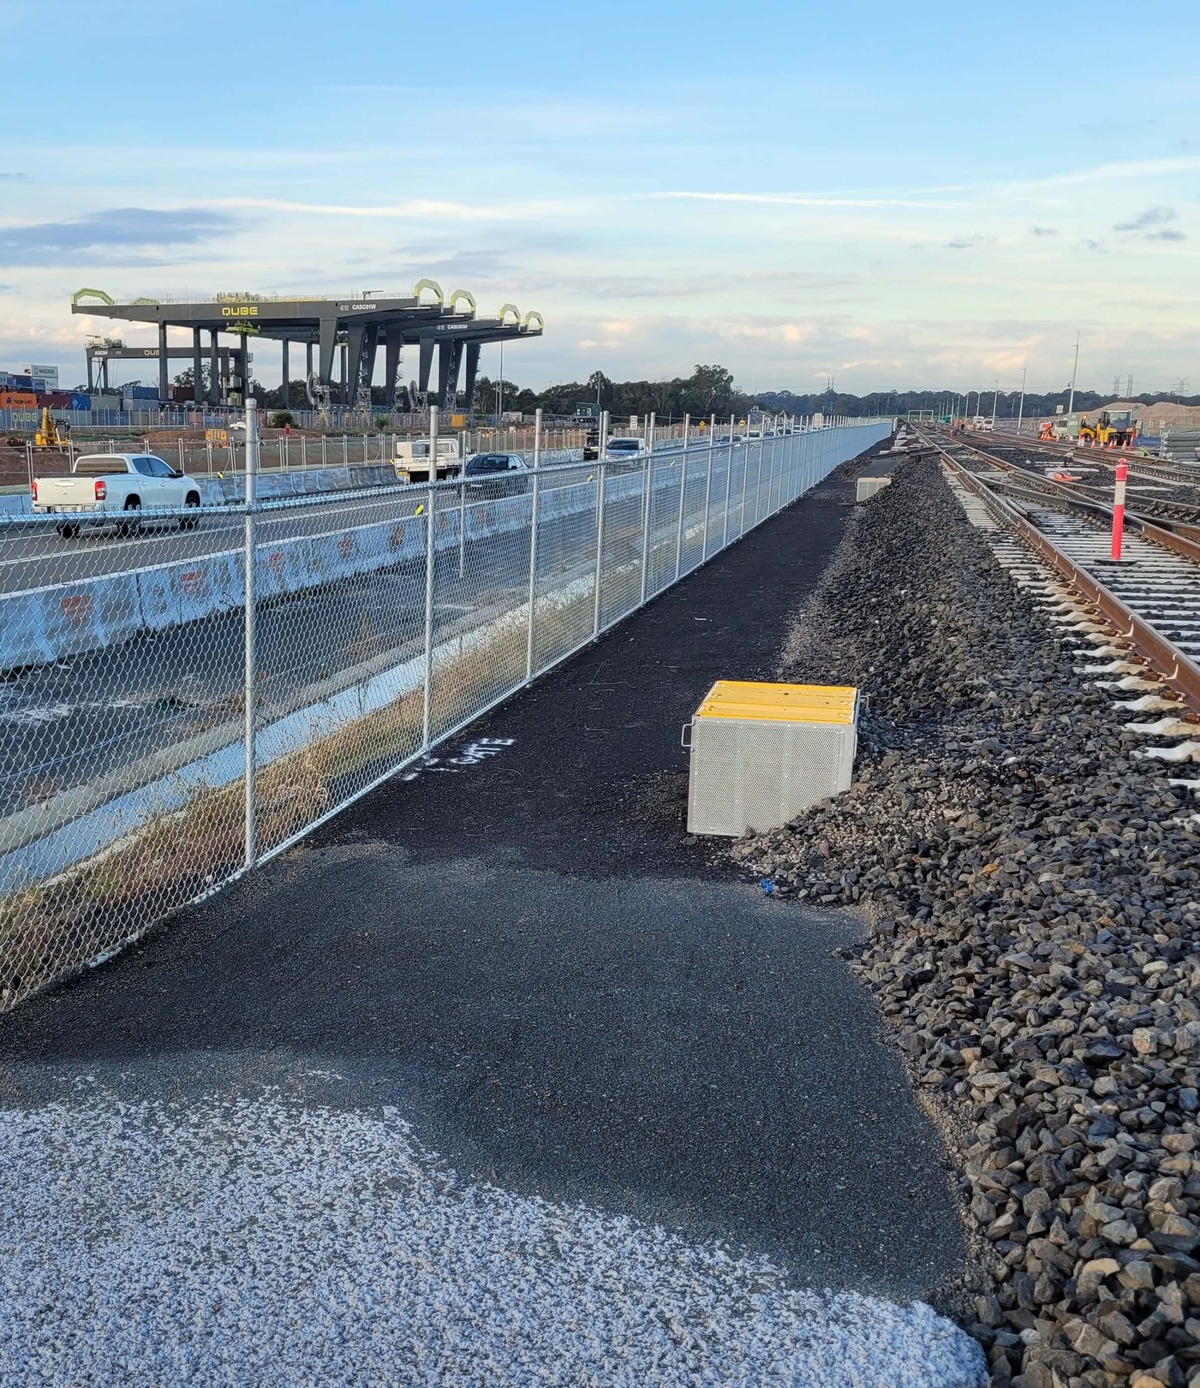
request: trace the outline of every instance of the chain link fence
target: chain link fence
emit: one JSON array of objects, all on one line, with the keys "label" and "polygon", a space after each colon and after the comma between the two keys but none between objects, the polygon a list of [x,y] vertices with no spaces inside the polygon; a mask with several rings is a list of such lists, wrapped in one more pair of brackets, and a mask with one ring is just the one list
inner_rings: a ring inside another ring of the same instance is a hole
[{"label": "chain link fence", "polygon": [[177,907],[210,893],[289,844],[564,659],[891,431],[890,419],[739,441],[710,427],[702,439],[672,439],[631,460],[543,465],[537,441],[533,469],[306,497],[226,504],[138,506],[105,514],[102,526],[78,512],[0,518],[0,1011],[65,972],[106,957]]}]

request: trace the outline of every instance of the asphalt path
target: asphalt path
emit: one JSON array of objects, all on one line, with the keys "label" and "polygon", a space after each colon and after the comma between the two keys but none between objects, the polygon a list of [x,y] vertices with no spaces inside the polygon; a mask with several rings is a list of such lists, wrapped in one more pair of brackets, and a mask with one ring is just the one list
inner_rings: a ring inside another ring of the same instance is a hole
[{"label": "asphalt path", "polygon": [[555,1201],[579,1202],[772,1256],[801,1282],[906,1297],[928,1295],[963,1268],[964,1244],[939,1144],[916,1104],[869,997],[834,952],[862,928],[854,917],[769,899],[683,830],[686,765],[678,731],[715,678],[771,678],[793,613],[818,579],[842,535],[853,485],[852,465],[479,724],[428,766],[388,783],[280,859],[171,921],[111,963],[39,996],[0,1023],[0,1103],[31,1108],[97,1085],[117,1099],[240,1105],[265,1095],[362,1114],[395,1112],[465,1177]]}]

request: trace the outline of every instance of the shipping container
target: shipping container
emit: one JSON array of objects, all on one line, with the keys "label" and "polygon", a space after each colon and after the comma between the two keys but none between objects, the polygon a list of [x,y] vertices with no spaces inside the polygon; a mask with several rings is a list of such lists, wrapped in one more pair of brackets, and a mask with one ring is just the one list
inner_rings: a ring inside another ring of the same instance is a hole
[{"label": "shipping container", "polygon": [[70,392],[55,390],[39,395],[39,403],[44,407],[56,410],[65,410],[71,408],[70,401]]},{"label": "shipping container", "polygon": [[0,409],[21,409],[30,410],[36,408],[38,403],[38,397],[31,391],[22,391],[12,390],[0,392]]},{"label": "shipping container", "polygon": [[92,409],[91,398],[88,394],[80,392],[72,392],[70,395],[70,403],[69,408],[74,411],[86,411]]},{"label": "shipping container", "polygon": [[17,390],[33,392],[35,388],[33,379],[31,376],[18,373],[13,373],[11,379],[11,388]]}]

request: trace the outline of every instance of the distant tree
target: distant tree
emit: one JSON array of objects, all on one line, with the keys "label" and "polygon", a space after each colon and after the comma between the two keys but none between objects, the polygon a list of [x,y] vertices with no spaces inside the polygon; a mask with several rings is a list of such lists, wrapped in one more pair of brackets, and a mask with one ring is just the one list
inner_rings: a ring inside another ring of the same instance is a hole
[{"label": "distant tree", "polygon": [[[191,391],[194,383],[194,367],[187,367],[173,378],[173,384],[177,387]],[[201,369],[201,383],[202,393],[206,399],[209,392],[211,378],[211,369],[208,361],[203,361]]]}]

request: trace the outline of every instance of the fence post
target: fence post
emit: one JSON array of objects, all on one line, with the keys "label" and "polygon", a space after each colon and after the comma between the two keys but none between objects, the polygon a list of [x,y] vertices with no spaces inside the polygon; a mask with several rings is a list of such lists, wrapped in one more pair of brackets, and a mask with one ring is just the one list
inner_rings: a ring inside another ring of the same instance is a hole
[{"label": "fence post", "polygon": [[706,562],[709,555],[709,539],[711,487],[714,451],[710,441],[710,447],[708,451],[704,508],[703,547],[702,562]]},{"label": "fence post", "polygon": [[[759,523],[762,513],[761,482],[762,462],[762,449],[760,440],[760,446],[756,456],[757,465],[756,471],[755,506],[755,526]],[[746,447],[749,448],[749,442],[747,441]]]},{"label": "fence post", "polygon": [[459,467],[460,495],[459,530],[459,577],[461,581],[465,576],[465,553],[466,507],[465,495],[466,483],[466,461],[465,456],[460,458]]},{"label": "fence post", "polygon": [[653,473],[653,454],[656,413],[651,412],[648,424],[648,446],[643,477],[644,494],[640,597],[639,605],[644,605],[647,599],[649,546],[650,535]]},{"label": "fence post", "polygon": [[430,406],[429,476],[427,494],[425,605],[424,683],[423,696],[423,750],[428,754],[431,744],[434,606],[435,536],[435,510],[438,427],[438,406]]},{"label": "fence post", "polygon": [[246,452],[244,530],[244,768],[245,784],[244,827],[244,865],[248,869],[255,865],[257,854],[256,787],[256,632],[255,585],[256,553],[255,518],[258,433],[256,400],[246,398]]},{"label": "fence post", "polygon": [[[727,471],[724,504],[722,544],[722,550],[728,545],[729,511],[732,477],[732,447],[727,464]],[[711,426],[713,434],[715,434],[715,415],[712,415]],[[710,440],[710,459],[713,445]]]},{"label": "fence post", "polygon": [[[746,534],[746,508],[748,484],[748,457],[743,460],[743,479],[739,518],[739,536]],[[733,455],[733,446],[732,442],[734,423],[734,416],[731,415],[730,424],[730,464],[732,467]]]},{"label": "fence post", "polygon": [[540,489],[540,472],[541,438],[543,412],[540,406],[535,413],[535,422],[533,452],[533,483],[530,540],[530,557],[528,602],[526,681],[531,681],[534,673],[536,590],[537,573],[538,507]]},{"label": "fence post", "polygon": [[[785,479],[785,490],[789,503],[795,499],[794,476],[794,461],[791,443],[791,437],[785,431],[782,435],[783,441],[782,451],[783,461],[783,472]],[[782,427],[777,421],[776,426],[777,430]]]},{"label": "fence post", "polygon": [[[606,465],[602,451],[599,463],[599,473],[597,511],[596,556],[594,592],[593,640],[597,637],[600,631],[604,536]],[[607,433],[607,411],[603,416],[605,427],[602,431],[602,438]]]},{"label": "fence post", "polygon": [[680,576],[686,486],[687,481],[690,415],[685,415],[684,425],[679,504],[678,509],[675,563],[675,579],[677,582]]},{"label": "fence post", "polygon": [[[779,481],[777,463],[777,452],[773,435],[772,434],[769,464],[768,497],[768,514],[775,514],[777,510],[782,508],[777,485]],[[761,440],[762,449],[766,450],[766,436],[764,427]]]}]

